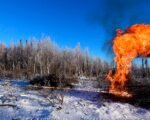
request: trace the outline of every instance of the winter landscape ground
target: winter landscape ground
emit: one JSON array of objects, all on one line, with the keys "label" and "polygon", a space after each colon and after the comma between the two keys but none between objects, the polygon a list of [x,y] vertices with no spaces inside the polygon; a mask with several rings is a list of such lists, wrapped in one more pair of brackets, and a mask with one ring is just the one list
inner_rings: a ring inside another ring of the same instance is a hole
[{"label": "winter landscape ground", "polygon": [[0,82],[0,120],[150,120],[150,0],[0,0]]},{"label": "winter landscape ground", "polygon": [[[32,87],[27,81],[21,80],[1,80],[0,83],[0,120],[38,120],[93,120],[140,120],[144,119],[145,120],[149,120],[150,116],[150,110],[134,106],[127,103],[115,102],[114,102],[110,99],[111,100],[106,99],[102,96],[103,91],[97,88],[97,81],[85,79],[86,78],[80,78],[79,83],[75,85],[76,86],[72,89],[65,90],[61,90],[39,89],[40,90],[32,89],[27,89]],[[64,95],[64,99],[62,105],[60,101],[61,95]]]}]

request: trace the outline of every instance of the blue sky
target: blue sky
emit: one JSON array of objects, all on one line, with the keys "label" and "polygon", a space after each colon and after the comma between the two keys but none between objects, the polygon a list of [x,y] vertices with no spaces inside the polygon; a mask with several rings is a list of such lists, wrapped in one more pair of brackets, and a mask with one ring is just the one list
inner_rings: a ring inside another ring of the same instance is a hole
[{"label": "blue sky", "polygon": [[21,39],[24,40],[34,36],[38,38],[39,38],[43,35],[47,35],[51,37],[53,41],[54,41],[61,47],[75,47],[79,42],[81,46],[83,48],[88,48],[90,52],[93,56],[102,56],[104,55],[101,51],[102,46],[104,38],[104,32],[100,25],[99,24],[95,24],[94,22],[90,20],[93,13],[91,13],[99,7],[99,0],[0,0],[0,41],[6,44],[15,43]]},{"label": "blue sky", "polygon": [[67,47],[74,48],[79,42],[82,48],[88,48],[91,55],[94,56],[99,56],[103,59],[108,59],[109,54],[105,51],[109,45],[108,45],[112,40],[116,28],[120,28],[124,29],[135,23],[150,23],[150,0],[0,0],[0,41],[8,45],[11,43],[17,43],[20,39],[25,40],[29,38],[34,37],[39,38],[44,35],[49,36],[57,43],[59,47],[63,48]]}]

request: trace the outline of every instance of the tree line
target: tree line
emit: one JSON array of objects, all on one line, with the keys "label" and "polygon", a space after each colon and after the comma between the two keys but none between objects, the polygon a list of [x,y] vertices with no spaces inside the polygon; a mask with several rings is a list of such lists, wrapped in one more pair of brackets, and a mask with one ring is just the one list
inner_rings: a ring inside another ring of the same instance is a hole
[{"label": "tree line", "polygon": [[132,72],[131,72],[135,78],[150,78],[150,70],[149,61],[150,59],[148,58],[141,58],[140,61],[140,63],[135,63],[135,61],[132,61],[132,70],[131,68]]},{"label": "tree line", "polygon": [[23,43],[21,39],[18,44],[7,46],[1,43],[0,46],[0,76],[3,77],[23,77],[28,78],[39,75],[41,76],[43,75],[47,75],[51,74],[69,76],[86,76],[88,77],[99,76],[100,73],[107,73],[109,66],[107,62],[106,61],[102,61],[99,57],[91,57],[87,49],[83,50],[81,50],[80,44],[76,44],[78,45],[76,47],[71,49],[71,48],[62,49],[57,46],[53,41],[51,41],[50,37],[44,37],[39,40],[38,40],[34,38],[30,40],[27,40]]}]

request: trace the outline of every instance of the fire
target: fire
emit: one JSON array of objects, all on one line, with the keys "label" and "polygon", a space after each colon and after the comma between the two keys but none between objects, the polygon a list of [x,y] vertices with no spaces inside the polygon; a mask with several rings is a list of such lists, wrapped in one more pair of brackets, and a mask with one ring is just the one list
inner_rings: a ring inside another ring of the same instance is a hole
[{"label": "fire", "polygon": [[126,96],[128,97],[133,96],[126,91],[125,89],[126,87],[126,83],[128,79],[128,75],[130,71],[131,65],[131,61],[135,58],[140,56],[141,57],[150,57],[150,25],[140,24],[136,24],[126,29],[128,30],[124,31],[118,29],[117,32],[117,36],[114,38],[113,43],[113,49],[116,57],[114,59],[117,65],[116,72],[113,76],[112,72],[111,70],[107,76],[108,80],[112,83],[111,84],[109,91],[110,93],[121,96]]}]

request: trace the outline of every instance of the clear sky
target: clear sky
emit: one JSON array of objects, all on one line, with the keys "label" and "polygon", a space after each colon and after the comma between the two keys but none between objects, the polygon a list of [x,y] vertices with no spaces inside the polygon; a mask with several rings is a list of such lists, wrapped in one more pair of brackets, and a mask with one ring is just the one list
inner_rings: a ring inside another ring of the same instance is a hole
[{"label": "clear sky", "polygon": [[108,55],[104,49],[108,47],[107,40],[109,41],[113,38],[116,28],[125,28],[133,24],[138,23],[150,23],[150,0],[0,0],[0,41],[8,45],[11,43],[17,43],[20,39],[25,40],[29,38],[34,37],[39,38],[44,35],[46,36],[50,36],[52,40],[56,42],[60,48],[71,47],[69,48],[75,47],[79,42],[82,48],[88,48],[90,53],[94,56],[99,56],[104,59],[108,59]]},{"label": "clear sky", "polygon": [[81,46],[83,48],[88,48],[90,52],[93,56],[100,56],[104,53],[99,52],[101,51],[101,47],[103,42],[104,32],[100,26],[91,21],[91,17],[95,9],[96,10],[99,6],[99,0],[0,0],[0,39],[3,43],[7,44],[11,43],[15,43],[21,39],[24,40],[34,36],[38,38],[39,38],[43,35],[47,35],[51,37],[53,41],[54,41],[61,47],[75,47],[79,42]]}]

